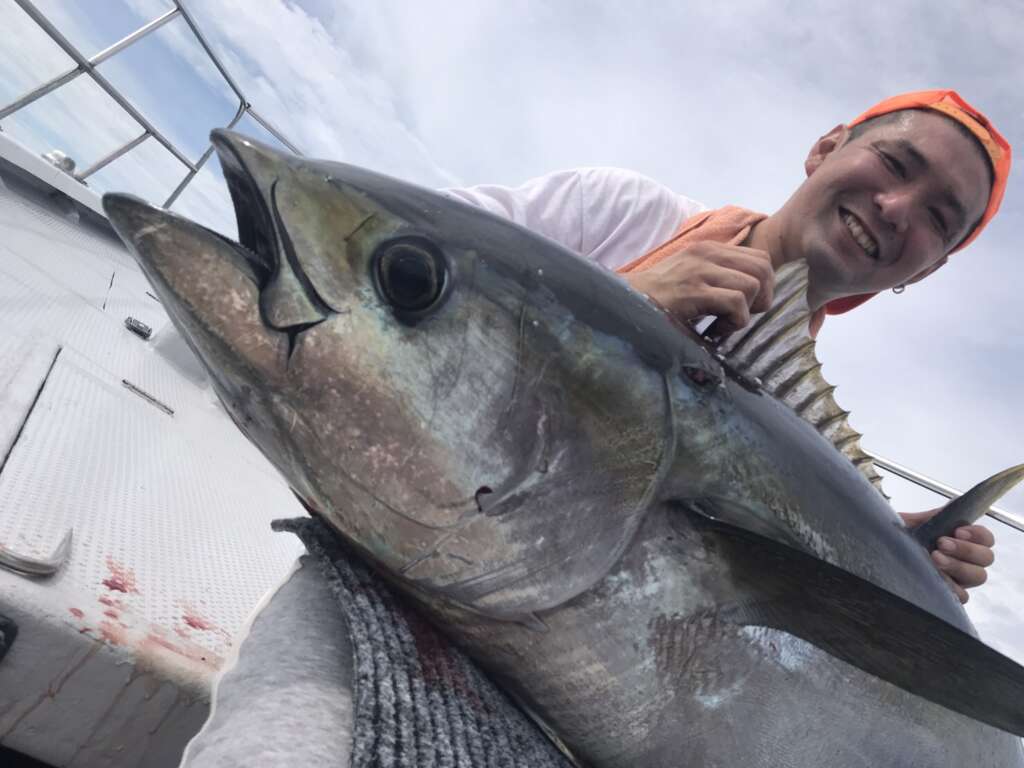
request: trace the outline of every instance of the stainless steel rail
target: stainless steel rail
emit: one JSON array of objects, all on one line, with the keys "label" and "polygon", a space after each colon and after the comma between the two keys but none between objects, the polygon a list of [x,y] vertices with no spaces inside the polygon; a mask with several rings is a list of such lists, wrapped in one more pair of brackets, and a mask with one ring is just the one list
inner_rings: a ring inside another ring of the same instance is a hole
[{"label": "stainless steel rail", "polygon": [[[88,71],[86,67],[77,66],[30,91],[0,110],[0,120],[1,120]],[[179,15],[176,7],[123,39],[87,60],[88,67],[93,68],[130,45],[150,32],[155,30]],[[25,10],[29,15],[34,18],[33,14]]]},{"label": "stainless steel rail", "polygon": [[77,64],[74,68],[33,89],[0,109],[0,121],[83,74],[88,75],[127,113],[143,128],[142,133],[74,175],[80,182],[137,147],[151,136],[188,169],[186,175],[163,204],[165,208],[173,204],[211,156],[213,148],[210,144],[194,163],[138,111],[96,68],[100,64],[157,29],[179,17],[185,22],[211,61],[240,101],[235,115],[225,127],[231,128],[247,113],[292,152],[302,155],[301,151],[280,131],[254,110],[244,93],[216,55],[182,0],[174,0],[175,7],[90,58],[86,58],[46,17],[30,0],[14,0],[31,19]]},{"label": "stainless steel rail", "polygon": [[[935,493],[950,499],[960,496],[963,492],[927,477],[904,466],[880,456],[866,451],[878,467]],[[996,520],[1019,531],[1024,532],[1024,518],[993,506],[986,514]]]},{"label": "stainless steel rail", "polygon": [[[206,149],[197,162],[194,169],[190,169],[186,175],[164,203],[164,208],[169,208],[184,190],[209,158],[214,149],[211,143]],[[239,107],[231,121],[226,126],[227,129],[233,128],[237,123],[246,113],[246,108],[243,102]]]},{"label": "stainless steel rail", "polygon": [[148,131],[145,131],[134,139],[105,156],[84,170],[75,174],[75,178],[82,180],[96,172],[137,146],[147,139],[150,135]]}]

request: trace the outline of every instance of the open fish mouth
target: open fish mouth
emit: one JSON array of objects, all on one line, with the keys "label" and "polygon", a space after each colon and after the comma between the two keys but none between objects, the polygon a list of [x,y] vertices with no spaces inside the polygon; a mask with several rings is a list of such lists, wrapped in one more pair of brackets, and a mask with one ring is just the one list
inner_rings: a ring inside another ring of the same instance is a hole
[{"label": "open fish mouth", "polygon": [[103,206],[111,223],[146,269],[161,246],[156,241],[172,240],[179,253],[212,249],[229,262],[260,291],[266,287],[279,261],[278,239],[273,224],[273,217],[255,182],[230,144],[218,130],[210,136],[220,159],[235,212],[238,234],[237,241],[196,222],[150,204],[132,195],[110,192],[103,196]]},{"label": "open fish mouth", "polygon": [[265,287],[275,269],[280,257],[273,216],[251,173],[247,169],[225,132],[216,130],[211,133],[211,141],[218,155],[231,198],[236,218],[239,251],[252,271],[252,276],[261,289]]},{"label": "open fish mouth", "polygon": [[245,140],[226,131],[214,130],[210,138],[220,160],[235,214],[238,236],[236,241],[202,225],[152,205],[132,195],[117,193],[108,193],[103,196],[104,209],[116,230],[131,243],[137,243],[154,231],[153,227],[171,227],[194,230],[197,246],[228,245],[237,257],[234,265],[260,289],[265,288],[280,261],[281,256],[279,235],[275,227],[275,217],[264,195],[236,149],[234,142]]},{"label": "open fish mouth", "polygon": [[[263,327],[251,331],[265,335],[282,332],[286,341],[286,363],[301,333],[325,320],[333,313],[303,269],[278,208],[277,198],[280,173],[288,175],[294,172],[281,162],[281,155],[272,154],[241,135],[215,129],[210,139],[219,157],[236,217],[238,241],[231,239],[197,223],[125,194],[106,194],[103,199],[104,208],[115,229],[128,244],[158,292],[169,292],[165,306],[185,305],[185,315],[205,319],[214,305],[213,300],[205,307],[191,306],[201,299],[205,290],[194,285],[199,278],[207,281],[206,293],[216,289],[230,294],[232,308],[215,310],[221,315],[249,304],[257,310]],[[237,329],[223,323],[224,336],[238,337]]]},{"label": "open fish mouth", "polygon": [[[325,319],[332,311],[304,269],[284,223],[278,204],[279,181],[273,167],[267,168],[267,155],[246,138],[222,129],[211,132],[211,141],[218,154],[235,211],[240,246],[257,280],[262,295],[267,294],[261,304],[265,321],[271,326],[294,334],[296,328],[305,329]],[[262,168],[250,168],[249,164],[262,164]],[[281,162],[276,155],[271,162]],[[282,290],[290,295],[283,298]]]}]

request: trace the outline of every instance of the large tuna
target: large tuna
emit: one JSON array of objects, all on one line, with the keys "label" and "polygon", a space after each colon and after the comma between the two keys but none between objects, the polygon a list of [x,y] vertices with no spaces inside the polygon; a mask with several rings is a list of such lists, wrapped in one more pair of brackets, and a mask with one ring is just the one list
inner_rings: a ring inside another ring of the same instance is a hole
[{"label": "large tuna", "polygon": [[242,245],[129,197],[107,195],[105,209],[209,373],[227,410],[305,500],[417,602],[585,763],[594,766],[1024,766],[1019,740],[1005,731],[1024,733],[1024,671],[982,644],[921,545],[901,526],[879,492],[832,443],[785,405],[614,276],[521,228],[436,193],[349,166],[286,156],[235,134],[213,135],[234,198]]}]

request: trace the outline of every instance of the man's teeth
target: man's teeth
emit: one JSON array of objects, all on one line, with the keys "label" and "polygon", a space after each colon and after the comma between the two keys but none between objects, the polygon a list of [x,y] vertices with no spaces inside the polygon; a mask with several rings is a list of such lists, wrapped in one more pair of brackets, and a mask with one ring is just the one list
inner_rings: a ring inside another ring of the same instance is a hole
[{"label": "man's teeth", "polygon": [[878,249],[878,245],[864,229],[857,218],[847,212],[842,217],[844,222],[854,238],[866,253],[870,256],[874,257]]}]

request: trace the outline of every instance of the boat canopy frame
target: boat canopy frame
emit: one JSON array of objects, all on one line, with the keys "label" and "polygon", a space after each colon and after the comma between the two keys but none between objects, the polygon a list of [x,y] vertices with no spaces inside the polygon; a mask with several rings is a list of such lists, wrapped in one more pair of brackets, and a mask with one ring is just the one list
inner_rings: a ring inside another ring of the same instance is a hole
[{"label": "boat canopy frame", "polygon": [[239,101],[236,113],[224,128],[233,128],[246,113],[297,156],[304,154],[285,135],[257,111],[220,60],[203,34],[196,20],[181,0],[171,0],[174,7],[91,57],[87,57],[29,0],[13,0],[74,62],[75,66],[29,91],[0,109],[0,122],[44,96],[83,75],[88,75],[143,129],[140,134],[72,176],[81,182],[152,137],[188,170],[162,206],[169,209],[213,154],[213,147],[210,143],[199,158],[193,161],[157,128],[111,83],[97,69],[98,65],[180,16],[187,25],[201,47]]}]

